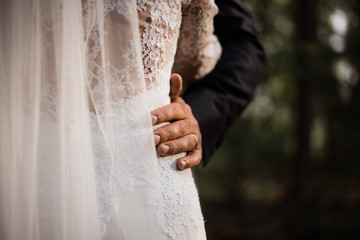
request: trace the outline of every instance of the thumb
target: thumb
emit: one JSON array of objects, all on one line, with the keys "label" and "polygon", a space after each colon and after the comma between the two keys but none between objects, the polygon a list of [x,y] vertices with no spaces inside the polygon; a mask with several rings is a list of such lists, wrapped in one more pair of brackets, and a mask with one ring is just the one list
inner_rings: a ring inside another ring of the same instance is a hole
[{"label": "thumb", "polygon": [[182,89],[182,79],[180,75],[175,73],[171,75],[170,82],[170,93],[169,95],[171,99],[171,101],[173,101],[177,98],[178,98]]}]

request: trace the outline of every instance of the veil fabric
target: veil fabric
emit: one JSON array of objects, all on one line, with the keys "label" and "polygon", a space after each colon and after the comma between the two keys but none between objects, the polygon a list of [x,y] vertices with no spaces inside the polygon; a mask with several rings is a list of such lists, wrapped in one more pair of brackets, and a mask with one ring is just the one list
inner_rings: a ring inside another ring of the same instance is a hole
[{"label": "veil fabric", "polygon": [[[150,116],[145,107],[148,100],[142,64],[138,19],[135,1],[127,0],[110,1],[96,0],[75,1],[71,0],[3,0],[0,12],[0,239],[137,239],[165,239],[160,227],[164,222],[158,170]],[[93,159],[99,155],[106,155],[109,161],[99,165]],[[95,140],[103,145],[94,145]]]}]

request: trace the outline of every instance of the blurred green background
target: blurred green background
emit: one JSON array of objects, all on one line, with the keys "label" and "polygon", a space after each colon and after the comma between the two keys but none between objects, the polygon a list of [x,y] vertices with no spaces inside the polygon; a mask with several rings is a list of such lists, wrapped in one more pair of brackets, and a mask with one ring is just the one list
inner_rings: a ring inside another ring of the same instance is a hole
[{"label": "blurred green background", "polygon": [[267,56],[266,72],[257,90],[256,96],[242,116],[232,127],[226,136],[223,143],[206,168],[196,167],[195,172],[209,240],[222,239],[352,239],[360,239],[360,84],[359,80],[360,64],[360,1],[356,0],[242,0],[241,2],[252,14]]}]

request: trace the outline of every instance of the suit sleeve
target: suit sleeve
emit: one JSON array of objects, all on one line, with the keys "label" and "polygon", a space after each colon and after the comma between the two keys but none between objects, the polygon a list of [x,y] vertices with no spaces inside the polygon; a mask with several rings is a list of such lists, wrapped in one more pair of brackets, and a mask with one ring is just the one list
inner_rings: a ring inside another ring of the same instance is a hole
[{"label": "suit sleeve", "polygon": [[252,99],[254,92],[263,71],[265,57],[263,49],[258,39],[256,30],[255,30],[252,17],[234,0],[220,0],[215,2],[220,10],[214,20],[215,30],[215,34],[218,38],[222,47],[222,54],[220,59],[213,71],[203,78],[188,86],[183,96],[184,100],[191,106],[194,115],[199,123],[203,141],[203,163],[206,165],[216,149],[220,144],[225,133],[230,126],[241,113]]}]

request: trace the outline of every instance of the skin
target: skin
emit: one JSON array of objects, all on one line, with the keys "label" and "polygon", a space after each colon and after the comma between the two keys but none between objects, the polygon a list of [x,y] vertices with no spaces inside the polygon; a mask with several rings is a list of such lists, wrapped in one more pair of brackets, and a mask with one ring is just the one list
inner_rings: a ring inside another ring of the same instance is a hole
[{"label": "skin", "polygon": [[[187,155],[177,160],[177,166],[179,170],[182,170],[193,167],[199,164],[202,158],[202,146],[201,135],[198,123],[193,114],[189,105],[185,103],[183,99],[179,96],[182,89],[182,77],[178,74],[172,74],[170,81],[170,94],[171,102],[170,104],[152,111],[152,122],[153,126],[157,125],[164,122],[170,122],[170,124],[164,126],[154,131],[154,138],[157,151],[159,155],[164,156],[174,155],[183,152],[187,152]],[[189,134],[195,134],[199,141],[198,145],[196,146],[197,143],[195,137]]]}]

